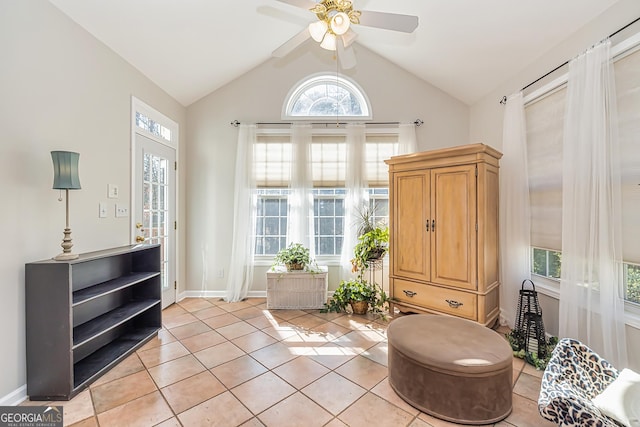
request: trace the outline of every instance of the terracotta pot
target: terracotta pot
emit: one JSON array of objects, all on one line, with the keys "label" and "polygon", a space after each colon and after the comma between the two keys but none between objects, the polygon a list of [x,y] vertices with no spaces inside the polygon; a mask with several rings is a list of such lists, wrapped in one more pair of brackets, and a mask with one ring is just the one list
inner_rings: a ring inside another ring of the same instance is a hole
[{"label": "terracotta pot", "polygon": [[354,314],[356,314],[363,315],[367,313],[368,309],[368,302],[366,301],[351,301],[350,304],[352,308]]}]

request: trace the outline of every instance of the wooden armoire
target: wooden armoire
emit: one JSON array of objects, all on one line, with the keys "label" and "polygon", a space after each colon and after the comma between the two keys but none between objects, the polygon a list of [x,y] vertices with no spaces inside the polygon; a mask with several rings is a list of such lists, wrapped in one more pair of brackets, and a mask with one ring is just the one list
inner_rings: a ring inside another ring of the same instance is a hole
[{"label": "wooden armoire", "polygon": [[389,219],[390,227],[390,311],[396,307],[402,312],[435,313],[457,316],[489,326],[494,324],[499,314],[499,253],[498,249],[499,177],[499,160],[503,154],[482,143],[392,157],[386,161],[389,167],[390,205]]}]

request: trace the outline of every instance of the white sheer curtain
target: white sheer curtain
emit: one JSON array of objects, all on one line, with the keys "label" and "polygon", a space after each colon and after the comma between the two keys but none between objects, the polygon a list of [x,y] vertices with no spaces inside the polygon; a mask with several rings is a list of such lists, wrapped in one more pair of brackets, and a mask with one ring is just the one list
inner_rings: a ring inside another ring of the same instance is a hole
[{"label": "white sheer curtain", "polygon": [[623,297],[621,292],[622,268],[621,233],[620,164],[616,131],[617,122],[612,64],[610,57],[610,41],[606,40],[570,62],[563,153],[563,209],[562,232],[562,261],[559,324],[560,337],[571,337],[582,341],[619,368],[627,366]]},{"label": "white sheer curtain", "polygon": [[531,277],[530,235],[531,231],[530,218],[529,182],[528,178],[527,161],[526,123],[524,108],[523,96],[520,92],[510,96],[507,100],[504,113],[503,126],[503,156],[500,163],[500,233],[501,281],[502,321],[513,327],[515,321],[519,291],[522,281]]},{"label": "white sheer curtain", "polygon": [[351,276],[351,265],[350,261],[353,257],[353,249],[357,242],[357,226],[360,217],[359,213],[366,206],[368,207],[369,201],[364,166],[366,135],[366,130],[365,125],[355,124],[351,124],[346,126],[346,149],[347,147],[345,185],[346,189],[345,204],[344,236],[340,262],[342,269],[340,279],[346,279]]},{"label": "white sheer curtain", "polygon": [[395,154],[398,155],[413,153],[417,151],[417,147],[416,126],[414,123],[399,124],[399,131],[397,149]]},{"label": "white sheer curtain", "polygon": [[290,192],[288,205],[287,240],[287,245],[291,243],[300,243],[309,248],[311,257],[315,257],[313,204],[312,160],[311,156],[312,138],[312,126],[307,124],[293,124],[291,142],[292,148]]},{"label": "white sheer curtain", "polygon": [[235,183],[234,220],[231,256],[225,301],[230,302],[240,301],[246,297],[253,281],[255,244],[253,235],[256,223],[256,208],[255,181],[253,173],[253,149],[256,139],[256,130],[255,125],[240,125],[238,135],[235,176]]},{"label": "white sheer curtain", "polygon": [[[357,225],[360,221],[360,211],[369,206],[367,175],[365,168],[366,151],[366,126],[361,124],[351,124],[346,127],[346,138],[347,149],[345,187],[347,191],[345,199],[345,213],[343,246],[341,254],[341,263],[342,269],[340,279],[346,279],[353,276],[351,270],[352,266],[350,261],[353,257],[353,249],[357,242]],[[398,141],[394,148],[393,155],[407,154],[415,152],[417,148],[415,124],[400,124],[398,131]]]}]

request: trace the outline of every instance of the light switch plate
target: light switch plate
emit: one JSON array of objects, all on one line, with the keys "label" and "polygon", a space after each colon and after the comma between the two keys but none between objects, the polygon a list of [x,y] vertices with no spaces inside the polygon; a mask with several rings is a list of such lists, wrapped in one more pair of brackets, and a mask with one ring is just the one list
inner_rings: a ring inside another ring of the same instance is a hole
[{"label": "light switch plate", "polygon": [[122,217],[127,217],[129,214],[128,210],[128,206],[125,204],[116,204],[115,207],[115,216],[119,218]]},{"label": "light switch plate", "polygon": [[118,198],[119,196],[119,189],[117,185],[113,184],[108,184],[108,198]]},{"label": "light switch plate", "polygon": [[101,202],[99,204],[99,218],[104,218],[108,217],[108,208],[107,203]]}]

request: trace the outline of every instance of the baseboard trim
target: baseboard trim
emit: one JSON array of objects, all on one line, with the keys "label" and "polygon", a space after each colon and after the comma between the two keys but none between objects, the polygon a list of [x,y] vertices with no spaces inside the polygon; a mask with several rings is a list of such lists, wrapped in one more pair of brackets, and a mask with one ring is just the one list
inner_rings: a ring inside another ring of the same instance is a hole
[{"label": "baseboard trim", "polygon": [[[178,302],[186,298],[223,298],[227,295],[225,290],[216,290],[212,291],[208,290],[188,290],[183,292],[178,295]],[[250,298],[266,298],[266,290],[259,290],[255,291],[249,291],[248,296]]]},{"label": "baseboard trim", "polygon": [[[177,302],[179,302],[186,298],[224,298],[226,295],[226,291],[222,290],[209,291],[205,290],[188,290],[181,293],[177,295]],[[250,298],[267,298],[267,290],[257,290],[255,291],[249,291],[248,296]],[[328,297],[331,297],[333,295],[333,291],[328,291]]]},{"label": "baseboard trim", "polygon": [[27,388],[26,384],[3,397],[0,398],[0,406],[16,406],[21,403],[27,399],[27,393],[26,395]]}]

